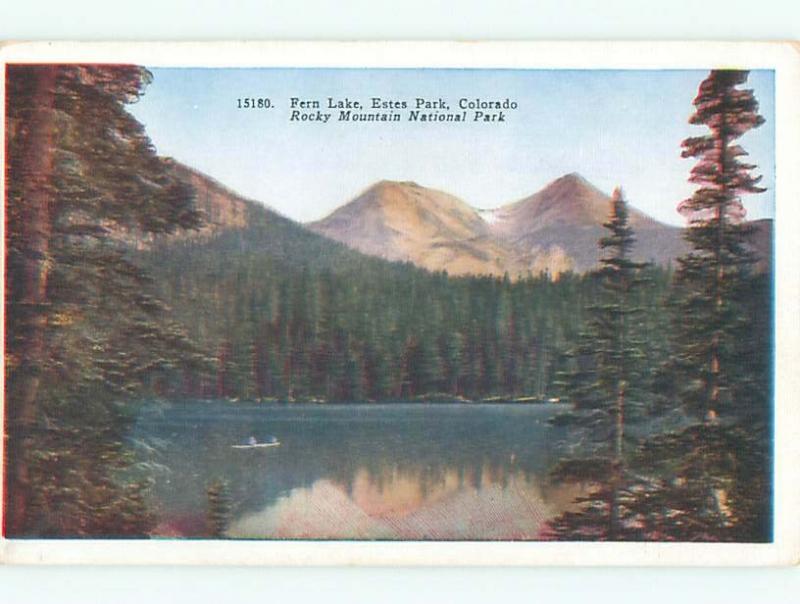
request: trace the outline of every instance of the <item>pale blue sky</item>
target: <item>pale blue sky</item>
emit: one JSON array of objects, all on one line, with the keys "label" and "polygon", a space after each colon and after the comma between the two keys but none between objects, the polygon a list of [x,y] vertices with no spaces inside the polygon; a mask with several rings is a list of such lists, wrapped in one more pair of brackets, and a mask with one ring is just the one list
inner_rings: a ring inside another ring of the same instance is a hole
[{"label": "pale blue sky", "polygon": [[[632,204],[665,223],[682,224],[675,206],[694,189],[686,180],[694,161],[680,159],[680,141],[705,130],[688,124],[693,99],[706,71],[399,69],[211,69],[157,68],[145,96],[130,109],[145,125],[160,154],[174,157],[212,176],[243,195],[259,201],[300,222],[321,218],[380,179],[409,180],[451,193],[478,208],[492,208],[522,199],[565,173],[578,172],[607,193],[620,183]],[[403,99],[443,97],[454,110],[459,98],[512,99],[520,108],[506,114],[506,123],[424,124],[403,121],[395,124],[331,122],[326,124],[289,122],[289,98],[294,96],[324,100],[329,96],[359,99],[366,104],[372,96]],[[774,215],[774,79],[772,71],[753,71],[747,86],[754,88],[767,124],[741,139],[763,177],[768,193],[744,198],[751,218]],[[266,110],[238,110],[236,98],[269,96],[276,107]]]}]

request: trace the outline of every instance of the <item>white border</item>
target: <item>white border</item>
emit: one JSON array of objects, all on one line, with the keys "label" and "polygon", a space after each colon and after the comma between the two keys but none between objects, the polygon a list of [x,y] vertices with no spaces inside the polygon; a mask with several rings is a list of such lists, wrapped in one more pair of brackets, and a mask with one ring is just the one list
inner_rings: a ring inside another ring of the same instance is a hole
[{"label": "white border", "polygon": [[[591,69],[706,69],[727,67],[776,70],[776,171],[775,270],[776,280],[775,541],[771,544],[581,543],[547,542],[424,542],[168,541],[0,540],[0,561],[23,564],[119,564],[352,565],[443,565],[468,566],[585,565],[754,566],[800,564],[800,415],[794,407],[794,394],[800,391],[800,374],[795,369],[800,331],[800,236],[800,210],[800,182],[798,146],[800,142],[800,47],[797,43],[729,42],[353,42],[97,43],[60,42],[54,43],[6,43],[0,50],[0,65],[15,62],[64,62],[136,63],[149,66],[242,67],[427,67]],[[0,78],[0,106],[4,107],[4,78]],[[5,191],[3,170],[0,185]]]}]

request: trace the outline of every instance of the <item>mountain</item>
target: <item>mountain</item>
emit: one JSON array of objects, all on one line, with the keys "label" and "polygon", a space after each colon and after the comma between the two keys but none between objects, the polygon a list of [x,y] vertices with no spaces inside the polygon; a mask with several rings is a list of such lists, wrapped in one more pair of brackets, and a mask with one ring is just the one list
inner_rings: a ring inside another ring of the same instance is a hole
[{"label": "mountain", "polygon": [[[584,226],[602,224],[609,216],[609,197],[598,189],[577,173],[572,173],[557,179],[538,192],[517,202],[502,207],[494,211],[493,231],[501,237],[514,240],[531,235],[548,227],[559,224]],[[630,213],[630,222],[635,228],[645,215],[633,209]]]},{"label": "mountain", "polygon": [[[596,266],[598,258],[598,239],[606,234],[602,225],[608,218],[611,198],[576,173],[563,176],[531,196],[493,210],[477,210],[455,196],[411,182],[380,181],[322,220],[302,225],[282,216],[260,203],[244,198],[210,177],[175,160],[168,160],[176,176],[191,186],[195,194],[197,207],[206,219],[199,230],[167,236],[167,240],[188,239],[205,240],[221,234],[244,231],[258,225],[274,222],[282,235],[270,243],[264,241],[257,245],[269,245],[277,255],[298,254],[305,258],[309,252],[288,241],[301,241],[315,249],[332,250],[324,244],[332,239],[355,251],[392,261],[410,262],[430,271],[447,270],[450,275],[502,275],[507,272],[513,277],[546,272],[555,275],[567,271],[583,272]],[[680,228],[664,225],[631,206],[629,218],[637,239],[633,252],[634,258],[665,265],[689,250]],[[753,247],[760,259],[771,256],[771,220],[754,221]],[[283,248],[276,247],[277,239],[285,243]],[[249,245],[256,245],[256,239],[248,237]],[[283,232],[295,234],[284,239]],[[323,237],[307,237],[312,232]]]},{"label": "mountain", "polygon": [[257,204],[240,196],[209,176],[173,160],[170,164],[177,177],[191,186],[194,191],[196,208],[203,213],[205,218],[204,226],[197,232],[201,235],[209,235],[222,229],[247,227],[251,209]]},{"label": "mountain", "polygon": [[177,179],[189,185],[195,196],[195,207],[202,216],[201,227],[190,230],[179,230],[174,233],[154,235],[118,228],[114,228],[114,236],[140,249],[150,248],[153,244],[174,242],[188,239],[195,240],[206,240],[223,232],[247,229],[254,222],[262,222],[266,220],[287,220],[263,204],[243,197],[225,186],[213,178],[171,158],[162,158]]},{"label": "mountain", "polygon": [[[595,266],[598,259],[598,239],[605,234],[602,225],[609,217],[610,198],[577,174],[569,174],[556,180],[534,195],[495,210],[477,210],[454,196],[413,183],[385,181],[376,184],[322,220],[309,224],[309,228],[361,252],[392,260],[408,261],[429,270],[445,270],[454,275],[477,274],[502,275],[507,272],[513,277],[546,271],[555,274],[570,270],[583,272]],[[640,242],[633,252],[636,258],[666,264],[686,250],[680,229],[662,224],[631,207],[630,220]]]},{"label": "mountain", "polygon": [[509,268],[509,258],[513,256],[512,250],[492,235],[489,226],[478,211],[454,196],[410,182],[381,181],[366,190],[353,200],[323,219],[307,225],[314,231],[367,254],[391,260],[408,261],[432,271],[445,270],[454,275],[475,274],[502,275]]},{"label": "mountain", "polygon": [[[543,257],[562,260],[561,270],[572,269],[579,273],[593,268],[598,262],[598,240],[607,233],[602,224],[608,220],[611,198],[578,174],[572,173],[553,181],[540,191],[517,202],[501,207],[492,213],[491,233],[509,246],[517,255],[514,259],[517,264],[533,266]],[[630,206],[629,221],[638,240],[632,252],[635,259],[665,265],[686,251],[687,247],[682,238],[682,229],[663,224]]]}]

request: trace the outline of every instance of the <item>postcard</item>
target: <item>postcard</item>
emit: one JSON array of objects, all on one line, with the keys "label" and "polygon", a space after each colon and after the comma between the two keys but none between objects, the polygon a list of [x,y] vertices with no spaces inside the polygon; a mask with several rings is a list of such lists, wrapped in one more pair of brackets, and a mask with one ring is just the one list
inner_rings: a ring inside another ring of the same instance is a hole
[{"label": "postcard", "polygon": [[2,532],[0,560],[12,563],[606,565],[786,565],[800,558],[797,387],[798,245],[800,52],[792,43],[361,43],[8,43],[2,49],[5,238]]}]

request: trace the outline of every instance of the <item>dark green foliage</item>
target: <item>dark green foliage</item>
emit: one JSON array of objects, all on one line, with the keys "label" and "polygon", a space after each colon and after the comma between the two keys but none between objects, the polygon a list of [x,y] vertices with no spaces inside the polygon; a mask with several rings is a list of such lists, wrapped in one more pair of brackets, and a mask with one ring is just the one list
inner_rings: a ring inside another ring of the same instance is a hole
[{"label": "dark green foliage", "polygon": [[127,538],[143,538],[155,525],[155,519],[148,505],[146,492],[150,485],[148,481],[130,474],[131,454],[125,450],[124,439],[129,422],[119,410],[106,406],[105,413],[92,416],[82,412],[80,418],[66,418],[50,421],[35,437],[36,448],[31,453],[32,483],[38,486],[31,494],[28,533],[43,537],[84,536]]},{"label": "dark green foliage", "polygon": [[708,539],[731,540],[763,540],[769,537],[768,522],[770,438],[769,333],[771,322],[770,289],[767,276],[754,274],[752,269],[755,259],[749,243],[752,228],[743,221],[744,212],[740,195],[764,191],[751,173],[757,167],[741,160],[748,154],[734,141],[763,122],[753,91],[738,88],[747,80],[747,71],[713,71],[700,86],[691,123],[706,125],[710,134],[685,140],[683,156],[699,158],[689,180],[700,185],[694,195],[678,207],[690,220],[687,239],[692,245],[692,252],[680,259],[676,279],[678,301],[675,325],[675,378],[681,386],[677,392],[681,406],[696,419],[697,424],[659,441],[659,459],[671,461],[676,478],[671,482],[677,498],[685,498],[694,523],[703,522],[702,534]]},{"label": "dark green foliage", "polygon": [[[771,534],[771,451],[770,384],[771,278],[753,271],[752,228],[745,223],[740,194],[762,192],[750,172],[756,167],[740,161],[747,153],[733,141],[762,122],[752,91],[737,88],[748,79],[746,72],[713,71],[700,87],[691,123],[708,125],[710,134],[685,140],[683,156],[699,158],[689,180],[701,187],[678,208],[689,220],[686,237],[693,249],[679,260],[671,294],[672,325],[661,330],[671,335],[648,353],[631,357],[613,353],[624,331],[613,319],[621,317],[612,306],[600,306],[600,321],[592,321],[592,339],[577,351],[575,369],[566,383],[575,400],[576,413],[558,421],[589,425],[596,439],[588,449],[607,456],[609,472],[597,467],[603,458],[567,461],[556,468],[556,475],[587,483],[587,495],[579,498],[576,509],[557,519],[550,528],[554,537],[564,539],[601,539],[612,538],[687,541],[767,541]],[[635,383],[634,375],[621,376],[637,365],[652,377],[644,399],[648,425],[633,431],[640,439],[621,456],[620,432],[608,428],[609,418],[604,410],[610,403],[614,383]],[[617,440],[617,456],[607,455],[615,436]],[[605,367],[605,380],[594,372]],[[617,531],[611,521],[617,510]]]},{"label": "dark green foliage", "polygon": [[[655,339],[649,331],[663,301],[665,279],[662,271],[646,270],[648,265],[630,260],[630,252],[635,240],[633,232],[627,222],[627,204],[618,189],[612,201],[611,219],[604,225],[610,233],[598,241],[601,252],[600,268],[590,277],[596,282],[593,297],[586,309],[588,320],[577,346],[569,352],[572,371],[561,376],[562,387],[578,412],[604,411],[608,422],[620,410],[627,419],[643,415],[642,402],[647,389],[646,362],[655,356]],[[625,396],[625,409],[618,409],[614,406],[620,392]],[[593,424],[593,413],[586,413],[586,420]]]},{"label": "dark green foliage", "polygon": [[[651,279],[646,278],[645,264],[632,261],[629,256],[636,238],[628,222],[628,208],[621,191],[617,188],[612,198],[610,220],[603,225],[609,233],[600,239],[601,266],[593,276],[597,283],[595,297],[587,308],[589,318],[577,346],[568,353],[573,361],[571,371],[561,377],[565,397],[573,404],[573,412],[556,419],[558,424],[574,426],[571,437],[580,447],[581,454],[592,458],[563,460],[552,472],[553,479],[563,482],[589,483],[589,494],[576,500],[577,510],[568,512],[555,520],[549,527],[557,538],[568,539],[618,540],[628,538],[636,521],[630,517],[625,492],[631,489],[634,479],[628,468],[631,446],[637,444],[628,427],[646,417],[649,386],[646,361],[654,355],[648,346],[654,334],[645,332],[643,292],[658,293]],[[657,307],[649,311],[659,312]]]},{"label": "dark green foliage", "polygon": [[9,66],[6,78],[9,162],[7,220],[7,420],[12,471],[7,473],[8,533],[15,535],[145,535],[153,522],[145,507],[144,485],[125,473],[130,461],[124,451],[125,412],[122,403],[131,397],[160,392],[164,375],[203,363],[181,328],[165,318],[165,306],[154,296],[149,277],[132,260],[127,250],[140,237],[197,225],[190,188],[172,176],[168,165],[157,156],[142,126],[123,107],[138,98],[151,76],[145,69],[132,66],[67,65]]},{"label": "dark green foliage", "polygon": [[490,277],[452,278],[444,274],[432,274],[407,264],[391,263],[359,254],[263,210],[252,208],[248,229],[222,233],[209,240],[189,240],[161,245],[142,256],[179,321],[190,329],[192,337],[206,350],[219,352],[216,370],[196,371],[189,380],[175,374],[171,395],[292,400],[322,399],[332,401],[398,400],[436,394],[475,399],[489,397],[552,396],[554,379],[566,363],[563,353],[576,339],[583,307],[595,286],[591,279],[567,273],[556,281],[542,275],[515,282]]},{"label": "dark green foliage", "polygon": [[759,412],[737,394],[739,375],[748,375],[741,364],[739,340],[746,317],[742,311],[755,258],[747,243],[752,228],[743,221],[744,211],[740,195],[764,191],[757,184],[761,178],[750,175],[756,166],[740,160],[748,154],[735,141],[749,130],[761,125],[764,120],[758,113],[758,104],[751,90],[737,88],[747,80],[747,71],[713,71],[701,85],[694,103],[696,110],[689,122],[708,126],[709,135],[687,139],[683,144],[683,157],[696,157],[698,162],[691,172],[690,182],[700,185],[693,196],[680,204],[679,211],[690,220],[686,238],[692,246],[691,252],[680,259],[676,279],[681,300],[681,313],[676,322],[679,366],[685,374],[682,400],[698,418],[704,419],[709,415],[739,416]]},{"label": "dark green foliage", "polygon": [[[679,260],[671,294],[672,323],[661,345],[639,358],[607,353],[620,349],[608,345],[625,332],[619,327],[605,331],[619,315],[611,306],[601,307],[603,321],[593,321],[592,341],[578,351],[575,373],[566,382],[575,398],[577,413],[559,420],[563,424],[585,419],[597,437],[592,449],[601,455],[617,437],[617,455],[608,458],[611,472],[596,468],[603,458],[563,462],[555,473],[587,483],[587,495],[578,500],[576,509],[557,519],[550,528],[554,537],[564,539],[599,539],[612,538],[684,541],[769,541],[771,534],[771,387],[770,382],[771,276],[753,271],[752,230],[745,222],[741,194],[762,192],[751,172],[756,166],[740,161],[747,153],[733,141],[762,122],[753,92],[737,88],[748,79],[746,72],[715,71],[701,84],[690,123],[707,125],[710,134],[685,140],[683,156],[699,158],[689,180],[700,185],[694,195],[678,207],[689,221],[686,237],[693,249]],[[648,361],[640,366],[652,377],[645,397],[648,425],[634,431],[640,440],[622,456],[618,431],[603,428],[610,422],[603,408],[609,405],[614,383],[630,382],[621,375],[642,360]],[[616,532],[603,530],[616,511],[618,520]],[[598,379],[593,371],[605,366],[607,379]]]},{"label": "dark green foliage", "polygon": [[636,463],[649,479],[631,504],[646,522],[649,538],[685,541],[768,541],[771,536],[771,388],[770,384],[771,276],[753,272],[752,228],[745,222],[740,195],[764,191],[756,185],[761,178],[750,175],[756,166],[740,160],[747,154],[734,140],[763,123],[753,91],[737,88],[747,80],[746,71],[713,71],[700,86],[691,123],[708,126],[709,134],[684,140],[682,156],[699,158],[689,180],[700,185],[692,197],[681,203],[678,210],[690,220],[686,236],[693,249],[678,261],[673,296],[672,354],[668,362],[661,365],[655,374],[660,396],[654,398],[660,411],[682,413],[686,422],[646,441]]},{"label": "dark green foliage", "polygon": [[731,425],[701,423],[652,438],[640,450],[635,464],[651,476],[648,490],[634,501],[633,507],[649,518],[648,528],[654,539],[683,541],[764,541],[770,533],[770,473],[765,444],[771,436],[758,429],[751,430]]}]

